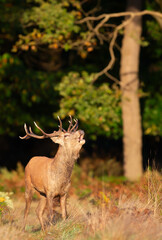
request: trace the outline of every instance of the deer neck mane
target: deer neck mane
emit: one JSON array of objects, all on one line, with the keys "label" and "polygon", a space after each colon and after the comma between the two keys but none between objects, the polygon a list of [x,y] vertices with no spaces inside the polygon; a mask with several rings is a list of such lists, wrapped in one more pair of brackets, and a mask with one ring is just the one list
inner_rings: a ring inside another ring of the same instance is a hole
[{"label": "deer neck mane", "polygon": [[[70,149],[65,146],[62,146],[60,145],[56,154],[52,162],[52,169],[58,169],[62,169],[63,173],[64,171],[68,173],[68,174],[70,178],[73,168],[75,162],[79,156],[78,150],[76,153],[73,149]],[[57,165],[57,168],[56,167]]]}]

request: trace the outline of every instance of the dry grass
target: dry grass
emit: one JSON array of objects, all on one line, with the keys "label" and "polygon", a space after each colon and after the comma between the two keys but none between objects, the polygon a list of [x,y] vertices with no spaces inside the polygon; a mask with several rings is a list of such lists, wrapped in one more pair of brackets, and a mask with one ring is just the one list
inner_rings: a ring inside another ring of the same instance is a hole
[{"label": "dry grass", "polygon": [[98,194],[99,199],[95,199],[96,194],[85,197],[80,200],[75,194],[68,199],[68,219],[64,222],[60,216],[60,209],[58,208],[54,218],[54,224],[46,228],[46,233],[42,233],[38,220],[35,213],[35,210],[38,203],[38,200],[33,201],[27,223],[26,232],[22,231],[23,216],[24,208],[24,199],[17,195],[13,198],[14,204],[14,209],[11,213],[4,216],[0,219],[0,239],[3,240],[60,240],[60,239],[65,240],[117,240],[160,240],[162,239],[161,206],[161,189],[161,176],[156,172],[147,172],[141,182],[133,185],[129,185],[115,186],[115,189],[118,189],[118,195],[115,194],[114,187],[110,188],[108,193],[106,189],[102,194]]},{"label": "dry grass", "polygon": [[8,240],[10,239],[15,240],[43,239],[47,240],[60,239],[66,240],[75,239],[79,240],[83,239],[88,240],[94,239],[113,240],[158,240],[162,239],[162,225],[159,220],[159,218],[154,216],[154,212],[151,205],[145,205],[140,201],[132,199],[126,200],[120,199],[117,206],[107,206],[98,207],[94,206],[86,200],[82,201],[83,200],[69,199],[68,210],[69,216],[67,220],[63,222],[59,217],[53,226],[47,226],[47,231],[46,235],[41,232],[39,223],[35,214],[35,210],[37,201],[33,202],[28,219],[28,223],[26,228],[26,232],[21,231],[23,217],[24,201],[14,202],[15,208],[9,220],[2,221],[0,225],[0,240]]}]

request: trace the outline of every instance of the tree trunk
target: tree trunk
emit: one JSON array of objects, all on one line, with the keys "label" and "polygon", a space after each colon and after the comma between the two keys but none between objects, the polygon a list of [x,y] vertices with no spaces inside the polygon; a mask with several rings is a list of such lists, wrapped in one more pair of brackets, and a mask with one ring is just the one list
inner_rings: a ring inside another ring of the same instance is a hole
[{"label": "tree trunk", "polygon": [[[136,17],[125,27],[123,40],[122,42],[121,59],[120,74],[122,94],[122,108],[123,130],[123,135],[124,157],[124,167],[125,175],[129,180],[134,181],[139,179],[142,175],[143,170],[142,167],[142,132],[141,123],[140,106],[138,93],[139,83],[138,73],[139,71],[139,64],[140,44],[140,40],[142,28],[141,17]],[[139,11],[141,8],[141,0],[128,0],[127,11]]]}]

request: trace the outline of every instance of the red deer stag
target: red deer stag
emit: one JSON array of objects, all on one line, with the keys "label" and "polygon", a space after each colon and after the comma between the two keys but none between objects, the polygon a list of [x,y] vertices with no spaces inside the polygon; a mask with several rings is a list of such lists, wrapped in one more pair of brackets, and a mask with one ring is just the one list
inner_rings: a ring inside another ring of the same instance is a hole
[{"label": "red deer stag", "polygon": [[74,120],[75,124],[73,126],[73,121],[71,115],[67,132],[62,127],[62,123],[59,117],[58,118],[60,123],[59,130],[49,134],[45,133],[34,121],[35,126],[41,131],[42,135],[37,135],[33,133],[31,127],[27,128],[26,124],[24,124],[24,127],[26,134],[24,137],[19,137],[22,139],[28,139],[31,137],[39,139],[49,138],[55,143],[59,144],[58,150],[54,158],[48,158],[44,156],[37,156],[32,158],[27,165],[25,169],[25,183],[26,189],[25,194],[26,206],[24,216],[24,230],[25,230],[27,215],[28,215],[32,199],[33,190],[36,190],[40,195],[40,200],[36,212],[42,228],[44,232],[43,215],[46,206],[49,214],[50,220],[52,222],[53,214],[53,199],[59,196],[63,219],[66,219],[67,215],[66,206],[66,199],[68,191],[70,186],[72,170],[75,162],[79,156],[79,152],[82,146],[85,142],[84,137],[84,131],[78,130],[78,120]]}]

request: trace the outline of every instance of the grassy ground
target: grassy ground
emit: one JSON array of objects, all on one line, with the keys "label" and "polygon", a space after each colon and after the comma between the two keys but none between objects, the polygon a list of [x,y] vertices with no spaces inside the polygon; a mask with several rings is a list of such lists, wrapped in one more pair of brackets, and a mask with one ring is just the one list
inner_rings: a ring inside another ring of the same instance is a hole
[{"label": "grassy ground", "polygon": [[[8,173],[1,172],[1,187],[5,186],[5,190],[11,190],[15,192],[12,196],[14,205],[14,209],[1,215],[0,220],[0,239],[3,240],[57,240],[73,240],[71,239],[81,240],[162,240],[162,227],[161,218],[162,214],[161,209],[161,176],[156,172],[148,171],[140,182],[133,184],[118,180],[114,182],[108,180],[104,182],[99,180],[93,179],[83,174],[78,177],[78,168],[74,173],[72,180],[72,186],[68,200],[68,219],[64,221],[62,220],[59,207],[55,208],[55,215],[53,221],[53,225],[47,226],[46,233],[42,233],[39,223],[36,216],[35,211],[38,201],[37,196],[34,197],[27,223],[26,232],[21,231],[23,221],[24,203],[23,172],[22,174],[20,169],[15,173]],[[47,217],[45,215],[45,221],[47,221]]]}]

